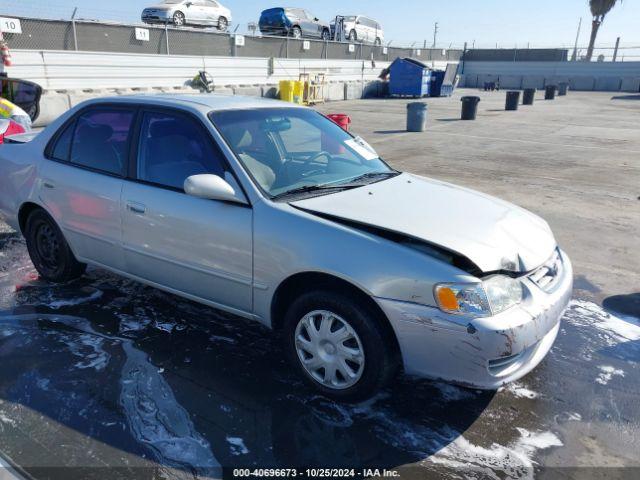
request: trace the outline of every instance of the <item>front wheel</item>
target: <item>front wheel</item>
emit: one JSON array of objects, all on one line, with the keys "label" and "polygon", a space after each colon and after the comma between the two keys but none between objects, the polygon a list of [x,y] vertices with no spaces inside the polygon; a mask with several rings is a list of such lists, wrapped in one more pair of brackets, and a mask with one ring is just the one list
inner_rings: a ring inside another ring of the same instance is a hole
[{"label": "front wheel", "polygon": [[292,303],[285,315],[283,337],[288,358],[308,384],[328,397],[338,400],[355,401],[369,398],[388,383],[397,369],[393,348],[394,340],[385,332],[378,314],[367,305],[342,294],[330,291],[314,291],[303,294]]},{"label": "front wheel", "polygon": [[227,30],[228,26],[228,20],[224,17],[220,16],[218,22],[218,30],[224,32]]},{"label": "front wheel", "polygon": [[381,46],[381,42],[382,43],[380,38],[376,38],[374,42],[374,45],[377,46]]},{"label": "front wheel", "polygon": [[185,20],[185,16],[182,12],[178,11],[174,13],[173,18],[173,22],[175,26],[184,26],[186,22]]},{"label": "front wheel", "polygon": [[292,30],[292,34],[293,38],[298,39],[302,38],[302,32],[299,26],[294,26]]},{"label": "front wheel", "polygon": [[86,269],[86,264],[78,262],[69,247],[61,231],[52,218],[43,210],[38,209],[32,212],[27,219],[25,231],[25,236],[28,252],[33,263],[40,276],[46,280],[57,283],[65,282],[80,277]]},{"label": "front wheel", "polygon": [[321,37],[323,41],[329,41],[330,39],[330,34],[329,30],[325,29],[322,32]]}]

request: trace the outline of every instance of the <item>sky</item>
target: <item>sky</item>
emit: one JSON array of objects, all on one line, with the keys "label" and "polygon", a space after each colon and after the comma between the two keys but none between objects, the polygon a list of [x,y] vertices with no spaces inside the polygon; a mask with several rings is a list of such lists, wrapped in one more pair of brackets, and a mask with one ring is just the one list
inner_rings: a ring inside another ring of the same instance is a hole
[{"label": "sky", "polygon": [[[291,0],[283,6],[299,6],[307,9],[319,17],[328,21],[338,14],[363,14],[378,20],[384,28],[386,39],[394,45],[423,45],[425,40],[429,47],[433,41],[434,22],[438,22],[437,47],[462,47],[465,42],[476,47],[533,47],[570,46],[574,45],[579,19],[583,17],[579,44],[584,47],[588,44],[591,22],[587,0],[539,0],[535,2],[512,0],[451,0],[445,1],[421,0]],[[79,6],[78,17],[106,19],[121,21],[138,21],[141,10],[159,0],[15,0],[0,0],[0,16],[21,15],[61,18],[69,17],[74,6]],[[619,35],[623,46],[640,46],[640,0],[625,0],[615,7],[606,18],[598,36],[598,46],[611,47]],[[238,32],[246,32],[248,22],[257,21],[262,9],[283,5],[271,0],[220,0],[232,11],[234,27],[239,24]]]}]

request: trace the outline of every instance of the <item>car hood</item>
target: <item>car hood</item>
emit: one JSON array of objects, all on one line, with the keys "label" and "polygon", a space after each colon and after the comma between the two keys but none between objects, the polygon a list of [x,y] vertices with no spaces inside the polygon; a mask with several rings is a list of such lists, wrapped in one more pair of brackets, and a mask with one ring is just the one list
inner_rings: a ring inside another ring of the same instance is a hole
[{"label": "car hood", "polygon": [[503,270],[523,272],[532,270],[543,264],[552,254],[557,244],[548,225],[542,218],[512,204],[484,194],[443,182],[404,173],[390,179],[362,187],[328,195],[291,202],[293,206],[310,212],[371,226],[413,237],[461,254],[473,262],[485,273]]}]

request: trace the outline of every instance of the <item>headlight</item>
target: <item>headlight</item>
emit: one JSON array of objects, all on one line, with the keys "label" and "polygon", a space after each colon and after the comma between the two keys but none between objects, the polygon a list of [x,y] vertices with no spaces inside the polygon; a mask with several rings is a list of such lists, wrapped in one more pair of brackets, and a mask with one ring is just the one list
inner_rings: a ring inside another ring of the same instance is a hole
[{"label": "headlight", "polygon": [[462,283],[458,284],[446,283],[436,285],[434,292],[439,308],[447,313],[466,314],[478,316],[488,316],[497,314],[521,302],[523,295],[522,285],[520,281],[507,276],[495,275],[486,279],[481,283]]}]

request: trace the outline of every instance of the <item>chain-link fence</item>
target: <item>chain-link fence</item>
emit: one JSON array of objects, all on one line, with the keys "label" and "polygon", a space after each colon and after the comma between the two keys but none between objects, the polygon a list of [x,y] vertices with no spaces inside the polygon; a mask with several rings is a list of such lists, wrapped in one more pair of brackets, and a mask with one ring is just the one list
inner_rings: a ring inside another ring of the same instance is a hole
[{"label": "chain-link fence", "polygon": [[86,21],[47,20],[22,17],[20,21],[22,33],[4,33],[11,49],[94,51],[144,54],[261,57],[315,59],[339,59],[391,61],[398,57],[411,57],[427,62],[460,60],[462,50],[400,48],[354,43],[297,39],[286,37],[268,37],[246,36],[189,28],[177,28],[170,26],[132,25]]}]

